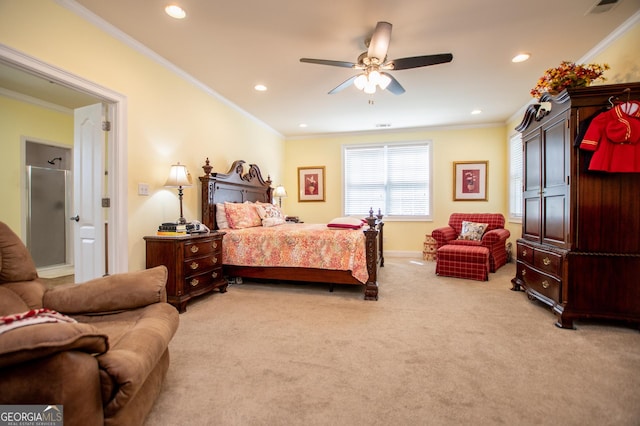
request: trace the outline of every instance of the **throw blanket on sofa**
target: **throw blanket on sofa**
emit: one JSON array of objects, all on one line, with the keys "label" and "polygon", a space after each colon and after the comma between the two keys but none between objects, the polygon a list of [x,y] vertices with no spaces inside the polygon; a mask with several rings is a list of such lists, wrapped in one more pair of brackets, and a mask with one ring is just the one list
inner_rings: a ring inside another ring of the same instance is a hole
[{"label": "throw blanket on sofa", "polygon": [[37,324],[46,323],[55,323],[59,322],[76,323],[75,319],[46,308],[42,308],[40,309],[33,309],[26,312],[0,317],[0,334],[16,328]]}]

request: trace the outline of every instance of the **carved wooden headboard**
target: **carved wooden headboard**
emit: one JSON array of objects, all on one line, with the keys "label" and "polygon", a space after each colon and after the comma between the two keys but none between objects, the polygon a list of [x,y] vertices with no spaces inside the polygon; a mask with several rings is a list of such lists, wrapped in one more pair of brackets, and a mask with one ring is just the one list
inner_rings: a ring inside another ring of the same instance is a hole
[{"label": "carved wooden headboard", "polygon": [[241,203],[246,201],[272,203],[272,191],[270,177],[264,180],[258,166],[254,164],[248,164],[242,160],[235,161],[227,173],[212,173],[208,157],[203,168],[205,174],[199,178],[201,182],[201,201],[202,223],[212,230],[218,229],[216,221],[216,203],[237,202]]}]

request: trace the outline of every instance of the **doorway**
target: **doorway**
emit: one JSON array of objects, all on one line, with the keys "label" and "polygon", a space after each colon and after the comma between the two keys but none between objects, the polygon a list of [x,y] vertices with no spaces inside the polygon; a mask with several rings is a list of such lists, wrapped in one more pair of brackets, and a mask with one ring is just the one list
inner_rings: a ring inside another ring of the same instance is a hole
[{"label": "doorway", "polygon": [[[0,89],[14,90],[19,87],[19,93],[49,104],[67,108],[70,112],[80,107],[98,103],[109,105],[108,114],[105,118],[110,124],[106,155],[108,162],[106,170],[95,170],[106,180],[110,191],[108,203],[110,211],[108,231],[105,236],[108,246],[108,251],[103,253],[104,261],[108,263],[107,271],[112,274],[128,271],[128,262],[127,195],[127,176],[126,97],[109,89],[51,65],[4,45],[0,44],[0,84]],[[23,205],[22,212],[21,234],[23,241],[27,242],[27,215]],[[20,188],[26,188],[25,177],[21,177]],[[97,205],[101,206],[103,200],[97,200]],[[79,250],[73,250],[77,256]],[[14,206],[17,210],[21,206]]]}]

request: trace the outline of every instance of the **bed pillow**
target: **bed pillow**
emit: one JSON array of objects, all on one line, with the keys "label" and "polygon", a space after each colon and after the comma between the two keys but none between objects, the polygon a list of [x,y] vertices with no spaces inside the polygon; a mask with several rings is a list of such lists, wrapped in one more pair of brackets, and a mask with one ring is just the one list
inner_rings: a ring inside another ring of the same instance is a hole
[{"label": "bed pillow", "polygon": [[262,226],[265,227],[269,227],[281,225],[286,223],[286,220],[283,218],[272,217],[269,217],[262,219]]},{"label": "bed pillow", "polygon": [[224,203],[216,203],[216,223],[218,227],[218,229],[229,229],[229,225],[227,220],[225,207]]},{"label": "bed pillow", "polygon": [[488,226],[488,223],[478,223],[466,221],[462,221],[462,227],[461,232],[457,239],[460,240],[468,240],[477,241],[481,240],[484,233]]},{"label": "bed pillow", "polygon": [[230,228],[235,229],[240,229],[261,226],[262,222],[260,217],[257,212],[255,203],[231,203],[225,202],[225,210],[228,223]]},{"label": "bed pillow", "polygon": [[284,216],[280,208],[272,204],[262,203],[256,203],[255,207],[259,215],[262,220],[269,218],[277,218],[284,219]]},{"label": "bed pillow", "polygon": [[332,228],[341,229],[339,228],[348,229],[360,229],[364,223],[361,219],[349,217],[339,217],[330,221],[327,225],[328,227]]}]

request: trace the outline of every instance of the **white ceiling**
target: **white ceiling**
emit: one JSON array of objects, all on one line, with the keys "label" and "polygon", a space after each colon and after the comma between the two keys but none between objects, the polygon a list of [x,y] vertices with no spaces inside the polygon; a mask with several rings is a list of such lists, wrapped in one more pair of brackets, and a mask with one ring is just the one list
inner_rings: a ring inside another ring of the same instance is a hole
[{"label": "white ceiling", "polygon": [[[293,0],[239,0],[235,1],[175,0],[188,14],[186,19],[178,21],[165,15],[164,6],[172,0],[59,0],[75,9],[88,10],[167,60],[232,103],[286,137],[377,130],[379,124],[389,124],[392,129],[422,128],[432,126],[475,125],[504,122],[531,99],[529,92],[545,69],[556,66],[563,60],[580,61],[614,31],[640,10],[640,0],[622,0],[610,11],[597,14],[587,13],[597,0],[446,0],[345,0],[341,1]],[[303,57],[355,62],[377,21],[388,21],[394,25],[388,55],[388,59],[451,52],[454,58],[451,63],[391,72],[407,92],[398,96],[385,91],[370,96],[351,87],[331,96],[327,92],[353,75],[356,70],[298,62]],[[522,50],[531,53],[532,59],[516,65],[509,60]],[[266,84],[268,91],[259,93],[252,88],[258,83]],[[483,110],[481,114],[471,115],[473,109]],[[617,70],[610,70],[606,75],[614,76]]]}]

